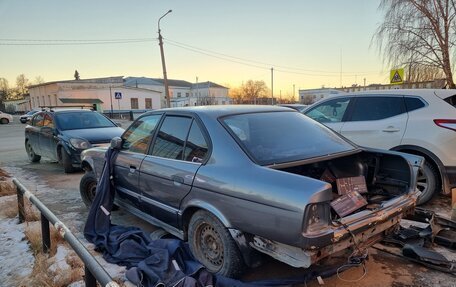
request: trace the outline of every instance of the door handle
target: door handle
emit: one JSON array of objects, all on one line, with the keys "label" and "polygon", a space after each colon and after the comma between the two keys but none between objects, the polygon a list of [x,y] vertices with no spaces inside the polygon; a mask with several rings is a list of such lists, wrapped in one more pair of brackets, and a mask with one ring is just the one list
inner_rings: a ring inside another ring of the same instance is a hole
[{"label": "door handle", "polygon": [[130,165],[129,168],[129,173],[132,174],[136,171],[136,166]]},{"label": "door handle", "polygon": [[398,132],[401,130],[397,128],[396,128],[393,126],[389,126],[381,131],[386,132]]},{"label": "door handle", "polygon": [[179,176],[173,175],[172,177],[171,175],[171,180],[173,181],[175,185],[183,184],[184,182],[184,178]]}]

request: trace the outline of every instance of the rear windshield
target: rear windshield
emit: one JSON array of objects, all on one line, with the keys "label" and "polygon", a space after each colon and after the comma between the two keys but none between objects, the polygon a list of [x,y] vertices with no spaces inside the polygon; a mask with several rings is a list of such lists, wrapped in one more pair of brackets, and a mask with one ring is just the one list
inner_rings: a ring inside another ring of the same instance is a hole
[{"label": "rear windshield", "polygon": [[222,118],[222,123],[238,141],[248,154],[259,164],[264,165],[268,165],[306,159],[323,156],[354,150],[356,148],[338,136],[335,132],[300,113],[296,112],[265,112],[263,113],[256,113],[235,115]]},{"label": "rear windshield", "polygon": [[456,107],[456,95],[452,95],[454,96],[451,96],[447,98],[444,99],[445,101],[454,107]]},{"label": "rear windshield", "polygon": [[84,129],[98,128],[115,127],[115,126],[112,122],[102,115],[96,112],[66,112],[64,113],[59,113],[55,115],[56,121],[61,130],[65,130]]}]

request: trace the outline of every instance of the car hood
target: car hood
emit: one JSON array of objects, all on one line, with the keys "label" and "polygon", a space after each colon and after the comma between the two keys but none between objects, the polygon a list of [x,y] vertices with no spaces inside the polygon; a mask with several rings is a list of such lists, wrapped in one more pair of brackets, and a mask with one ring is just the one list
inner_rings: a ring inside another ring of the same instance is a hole
[{"label": "car hood", "polygon": [[117,136],[121,136],[124,131],[122,128],[116,127],[110,127],[108,128],[98,128],[86,129],[68,130],[60,132],[66,137],[71,138],[82,138],[87,140],[91,143],[109,143],[112,138]]}]

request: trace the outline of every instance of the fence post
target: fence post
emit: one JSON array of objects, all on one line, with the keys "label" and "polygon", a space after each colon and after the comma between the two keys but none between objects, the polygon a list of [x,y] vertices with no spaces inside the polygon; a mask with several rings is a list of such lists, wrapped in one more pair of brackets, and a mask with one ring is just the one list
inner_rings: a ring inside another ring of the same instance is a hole
[{"label": "fence post", "polygon": [[131,110],[130,109],[129,114],[130,121],[133,121],[134,120],[133,111]]},{"label": "fence post", "polygon": [[18,207],[18,211],[19,223],[23,223],[25,220],[25,212],[24,197],[21,191],[18,186],[16,186],[17,196]]},{"label": "fence post", "polygon": [[41,222],[42,242],[43,253],[48,253],[50,249],[51,245],[50,234],[49,220],[42,214],[44,213],[40,213],[41,217]]}]

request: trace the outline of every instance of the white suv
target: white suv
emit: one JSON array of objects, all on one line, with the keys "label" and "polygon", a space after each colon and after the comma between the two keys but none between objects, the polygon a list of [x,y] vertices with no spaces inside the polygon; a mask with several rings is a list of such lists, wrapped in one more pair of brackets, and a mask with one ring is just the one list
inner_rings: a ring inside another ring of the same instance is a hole
[{"label": "white suv", "polygon": [[422,193],[418,201],[421,204],[430,200],[435,193],[441,190],[446,194],[450,193],[452,188],[456,188],[456,90],[438,90],[424,89],[398,90],[381,90],[346,94],[329,98],[316,103],[306,109],[303,113],[336,131],[361,146],[394,150],[423,156],[426,160],[424,167],[418,179],[418,187]]}]

